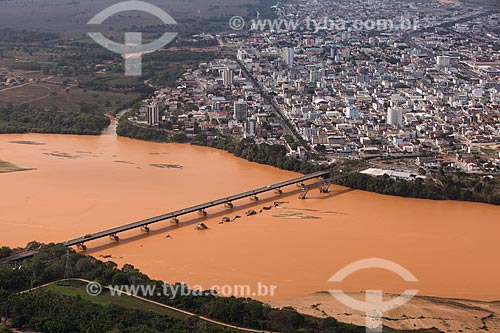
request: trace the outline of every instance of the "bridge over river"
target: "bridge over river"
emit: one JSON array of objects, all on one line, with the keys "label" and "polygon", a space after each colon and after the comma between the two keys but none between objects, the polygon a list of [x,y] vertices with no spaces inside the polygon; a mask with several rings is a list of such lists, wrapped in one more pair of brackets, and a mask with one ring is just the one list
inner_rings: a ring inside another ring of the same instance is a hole
[{"label": "bridge over river", "polygon": [[[110,229],[97,232],[63,242],[62,244],[66,246],[76,246],[82,250],[86,250],[85,243],[91,241],[106,237],[109,237],[115,241],[119,240],[119,233],[134,229],[140,229],[149,233],[149,225],[167,220],[177,225],[180,223],[179,218],[184,215],[196,212],[203,216],[207,215],[206,209],[212,207],[221,205],[228,209],[233,209],[233,201],[239,200],[247,197],[254,201],[258,201],[258,195],[267,192],[273,191],[280,196],[283,188],[291,185],[298,184],[303,191],[298,198],[305,199],[308,191],[314,188],[319,188],[321,192],[327,193],[331,183],[328,178],[330,170],[313,173],[289,180],[237,194],[193,206],[168,213],[158,216],[149,218]],[[24,259],[35,255],[38,251],[30,251],[1,259],[0,263],[16,261]],[[322,178],[318,182],[306,185],[302,183],[316,178]]]},{"label": "bridge over river", "polygon": [[169,220],[173,223],[179,224],[179,217],[190,213],[197,212],[201,215],[206,216],[206,209],[212,207],[222,205],[228,208],[233,208],[233,201],[248,197],[255,201],[258,201],[258,195],[266,192],[273,191],[277,194],[282,194],[281,188],[295,184],[301,184],[303,192],[299,198],[304,199],[307,191],[314,187],[318,187],[323,192],[327,192],[330,183],[324,180],[310,185],[304,185],[301,183],[312,179],[325,177],[329,175],[331,171],[321,171],[267,186],[222,198],[175,211],[158,216],[149,218],[135,222],[110,229],[90,234],[64,242],[63,245],[68,246],[77,246],[85,251],[85,243],[94,240],[106,237],[109,237],[115,240],[119,240],[118,233],[139,228],[147,232],[151,224],[157,223],[162,221]]}]

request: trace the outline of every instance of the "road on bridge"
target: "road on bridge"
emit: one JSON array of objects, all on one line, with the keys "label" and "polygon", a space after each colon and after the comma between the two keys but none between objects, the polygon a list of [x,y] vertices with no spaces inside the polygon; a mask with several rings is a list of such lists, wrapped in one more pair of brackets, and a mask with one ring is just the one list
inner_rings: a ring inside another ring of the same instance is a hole
[{"label": "road on bridge", "polygon": [[84,243],[101,238],[110,236],[118,240],[118,233],[138,228],[146,228],[147,231],[150,224],[172,219],[178,223],[177,217],[195,212],[199,212],[205,215],[205,209],[216,206],[228,204],[232,206],[232,202],[247,197],[253,197],[257,199],[256,195],[271,191],[279,190],[283,187],[299,183],[316,178],[323,177],[329,175],[331,171],[321,171],[315,173],[267,186],[208,202],[179,210],[158,216],[149,218],[121,226],[114,228],[90,234],[64,242],[63,245],[68,246],[72,246],[76,245],[85,248]]}]

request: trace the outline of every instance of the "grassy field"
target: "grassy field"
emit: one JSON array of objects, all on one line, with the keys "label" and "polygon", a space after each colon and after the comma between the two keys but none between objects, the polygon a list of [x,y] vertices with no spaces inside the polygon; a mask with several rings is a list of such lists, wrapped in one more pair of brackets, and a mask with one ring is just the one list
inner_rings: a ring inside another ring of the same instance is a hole
[{"label": "grassy field", "polygon": [[[0,80],[15,79],[20,84],[0,89],[0,108],[10,105],[33,110],[40,109],[60,111],[80,111],[82,107],[111,114],[151,92],[151,88],[145,82],[160,87],[172,84],[186,68],[191,68],[211,58],[207,56],[194,58],[189,55],[178,57],[166,55],[157,56],[148,63],[144,62],[143,78],[128,78],[123,76],[123,61],[121,57],[97,45],[86,34],[90,31],[99,31],[112,36],[118,43],[126,30],[140,31],[150,26],[153,39],[163,28],[154,27],[161,22],[147,13],[137,12],[126,12],[109,17],[102,25],[89,27],[87,23],[93,16],[117,1],[113,0],[94,1],[90,0],[56,0],[46,1],[0,0],[0,29],[4,29],[0,46]],[[173,30],[189,36],[207,31],[219,31],[227,28],[229,17],[235,15],[249,15],[262,7],[269,7],[271,0],[220,0],[211,2],[203,0],[149,0],[167,12],[179,22],[179,26]],[[199,54],[206,55],[210,54],[201,48]],[[148,39],[147,30],[144,37]]]},{"label": "grassy field", "polygon": [[111,113],[125,103],[138,98],[140,94],[131,92],[127,93],[88,90],[74,86],[65,86],[61,84],[53,83],[53,81],[47,82],[42,81],[38,82],[34,81],[8,90],[0,90],[0,106],[6,106],[10,104],[17,106],[26,105],[50,110],[65,111],[80,111],[83,104],[92,105],[95,109],[105,113]]},{"label": "grassy field", "polygon": [[54,291],[65,295],[74,297],[79,296],[82,298],[104,306],[112,304],[132,309],[139,309],[153,312],[178,318],[187,318],[188,316],[178,312],[153,304],[125,295],[119,296],[111,296],[105,288],[100,296],[91,296],[86,292],[84,283],[76,281],[69,281],[67,282],[63,282],[45,287],[44,290]]}]

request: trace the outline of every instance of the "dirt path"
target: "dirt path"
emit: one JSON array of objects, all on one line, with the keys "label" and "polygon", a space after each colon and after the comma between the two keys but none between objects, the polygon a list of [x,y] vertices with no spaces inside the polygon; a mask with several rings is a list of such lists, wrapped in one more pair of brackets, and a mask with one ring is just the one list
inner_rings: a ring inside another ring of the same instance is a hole
[{"label": "dirt path", "polygon": [[25,86],[30,85],[41,82],[46,82],[46,80],[49,80],[55,76],[48,76],[50,77],[43,78],[38,81],[36,81],[34,80],[20,85],[9,87],[4,89],[0,89],[0,93],[7,91],[8,91],[24,87]]}]

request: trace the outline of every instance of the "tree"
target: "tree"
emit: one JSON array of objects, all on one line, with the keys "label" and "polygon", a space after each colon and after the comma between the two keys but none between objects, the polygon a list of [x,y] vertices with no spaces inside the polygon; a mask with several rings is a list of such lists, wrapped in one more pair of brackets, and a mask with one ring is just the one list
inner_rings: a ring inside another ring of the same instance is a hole
[{"label": "tree", "polygon": [[325,153],[326,151],[326,147],[324,145],[320,144],[319,144],[315,146],[316,151],[318,151],[318,153]]},{"label": "tree", "polygon": [[188,138],[185,134],[181,133],[176,133],[178,134],[174,134],[171,139],[173,141],[171,142],[180,143],[184,143],[188,142]]}]

